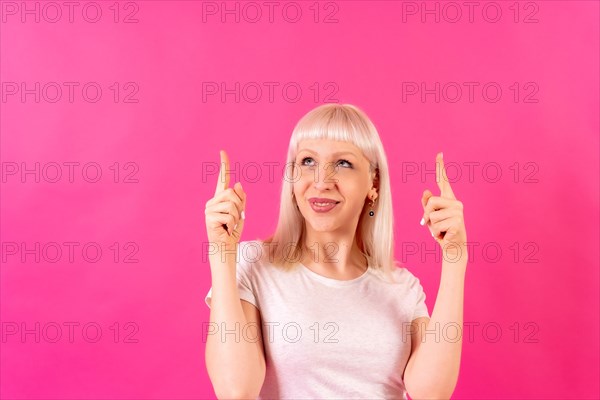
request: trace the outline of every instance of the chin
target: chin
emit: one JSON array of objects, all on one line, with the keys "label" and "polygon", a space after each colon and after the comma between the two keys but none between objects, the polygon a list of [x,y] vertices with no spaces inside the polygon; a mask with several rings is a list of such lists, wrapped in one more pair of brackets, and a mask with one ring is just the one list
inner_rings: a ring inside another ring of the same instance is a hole
[{"label": "chin", "polygon": [[318,223],[320,222],[313,223],[309,223],[309,224],[315,232],[328,232],[336,230],[342,227],[338,224],[337,224],[332,221],[331,223]]}]

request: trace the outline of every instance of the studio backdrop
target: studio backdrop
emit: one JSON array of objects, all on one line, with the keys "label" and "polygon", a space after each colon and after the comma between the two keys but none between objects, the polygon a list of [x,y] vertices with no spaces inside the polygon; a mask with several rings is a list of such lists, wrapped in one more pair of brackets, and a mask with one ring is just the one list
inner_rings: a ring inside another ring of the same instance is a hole
[{"label": "studio backdrop", "polygon": [[[465,285],[463,352],[455,399],[598,399],[599,351],[599,3],[595,1],[258,1],[141,1],[2,1],[0,30],[1,228],[1,306],[0,397],[4,399],[215,399],[203,359],[209,310],[203,299],[211,285],[204,208],[216,189],[221,149],[230,156],[233,183],[241,182],[247,194],[246,221],[242,241],[268,237],[275,230],[288,141],[295,124],[308,110],[325,103],[353,104],[364,110],[378,128],[389,162],[393,197],[396,259],[422,281],[430,313],[436,300],[441,264],[439,248],[419,221],[422,215],[421,194],[426,188],[437,194],[434,157],[441,150],[454,193],[463,203],[470,253]],[[449,329],[437,333],[451,339],[457,330]]]}]

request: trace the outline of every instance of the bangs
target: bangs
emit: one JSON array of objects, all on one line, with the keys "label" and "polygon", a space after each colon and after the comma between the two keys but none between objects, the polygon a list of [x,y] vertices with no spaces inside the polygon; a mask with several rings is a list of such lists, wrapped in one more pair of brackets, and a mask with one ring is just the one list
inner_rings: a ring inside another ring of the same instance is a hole
[{"label": "bangs", "polygon": [[326,139],[351,143],[360,148],[366,157],[370,160],[374,160],[375,150],[373,141],[372,128],[365,122],[368,120],[361,116],[360,111],[349,105],[341,105],[332,103],[321,106],[313,110],[307,114],[299,121],[294,130],[291,142],[292,158],[297,154],[299,144],[302,140],[313,139]]}]

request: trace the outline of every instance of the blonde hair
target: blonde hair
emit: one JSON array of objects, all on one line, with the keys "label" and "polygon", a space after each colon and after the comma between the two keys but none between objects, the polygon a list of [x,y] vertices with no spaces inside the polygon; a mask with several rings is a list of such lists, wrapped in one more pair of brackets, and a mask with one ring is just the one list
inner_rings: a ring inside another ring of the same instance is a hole
[{"label": "blonde hair", "polygon": [[[354,105],[331,103],[316,107],[303,116],[296,125],[292,133],[289,144],[286,163],[286,171],[288,166],[294,166],[299,142],[306,139],[326,139],[349,142],[358,147],[369,161],[371,174],[378,183],[377,188],[378,196],[373,206],[374,216],[369,216],[370,207],[367,201],[361,212],[356,230],[356,241],[361,252],[367,259],[370,267],[378,274],[389,278],[393,282],[392,272],[397,266],[394,255],[393,209],[388,164],[381,140],[375,126],[364,112]],[[286,173],[283,179],[280,201],[279,217],[275,232],[268,238],[262,241],[269,248],[262,253],[269,256],[269,262],[287,270],[299,263],[302,250],[303,232],[305,223],[304,218],[293,199],[293,183]]]}]

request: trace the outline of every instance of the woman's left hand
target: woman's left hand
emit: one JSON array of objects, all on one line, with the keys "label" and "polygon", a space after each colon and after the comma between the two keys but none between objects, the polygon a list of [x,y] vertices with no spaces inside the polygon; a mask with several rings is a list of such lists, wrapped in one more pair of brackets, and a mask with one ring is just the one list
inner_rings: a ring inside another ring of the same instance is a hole
[{"label": "woman's left hand", "polygon": [[434,239],[440,244],[445,257],[454,262],[458,261],[457,257],[462,261],[467,261],[467,239],[463,213],[463,203],[456,199],[446,174],[442,153],[438,153],[436,157],[436,179],[440,192],[440,196],[433,196],[432,192],[426,189],[423,193],[422,198],[422,204],[424,211],[423,217],[421,221],[421,225],[426,224],[429,228]]}]

